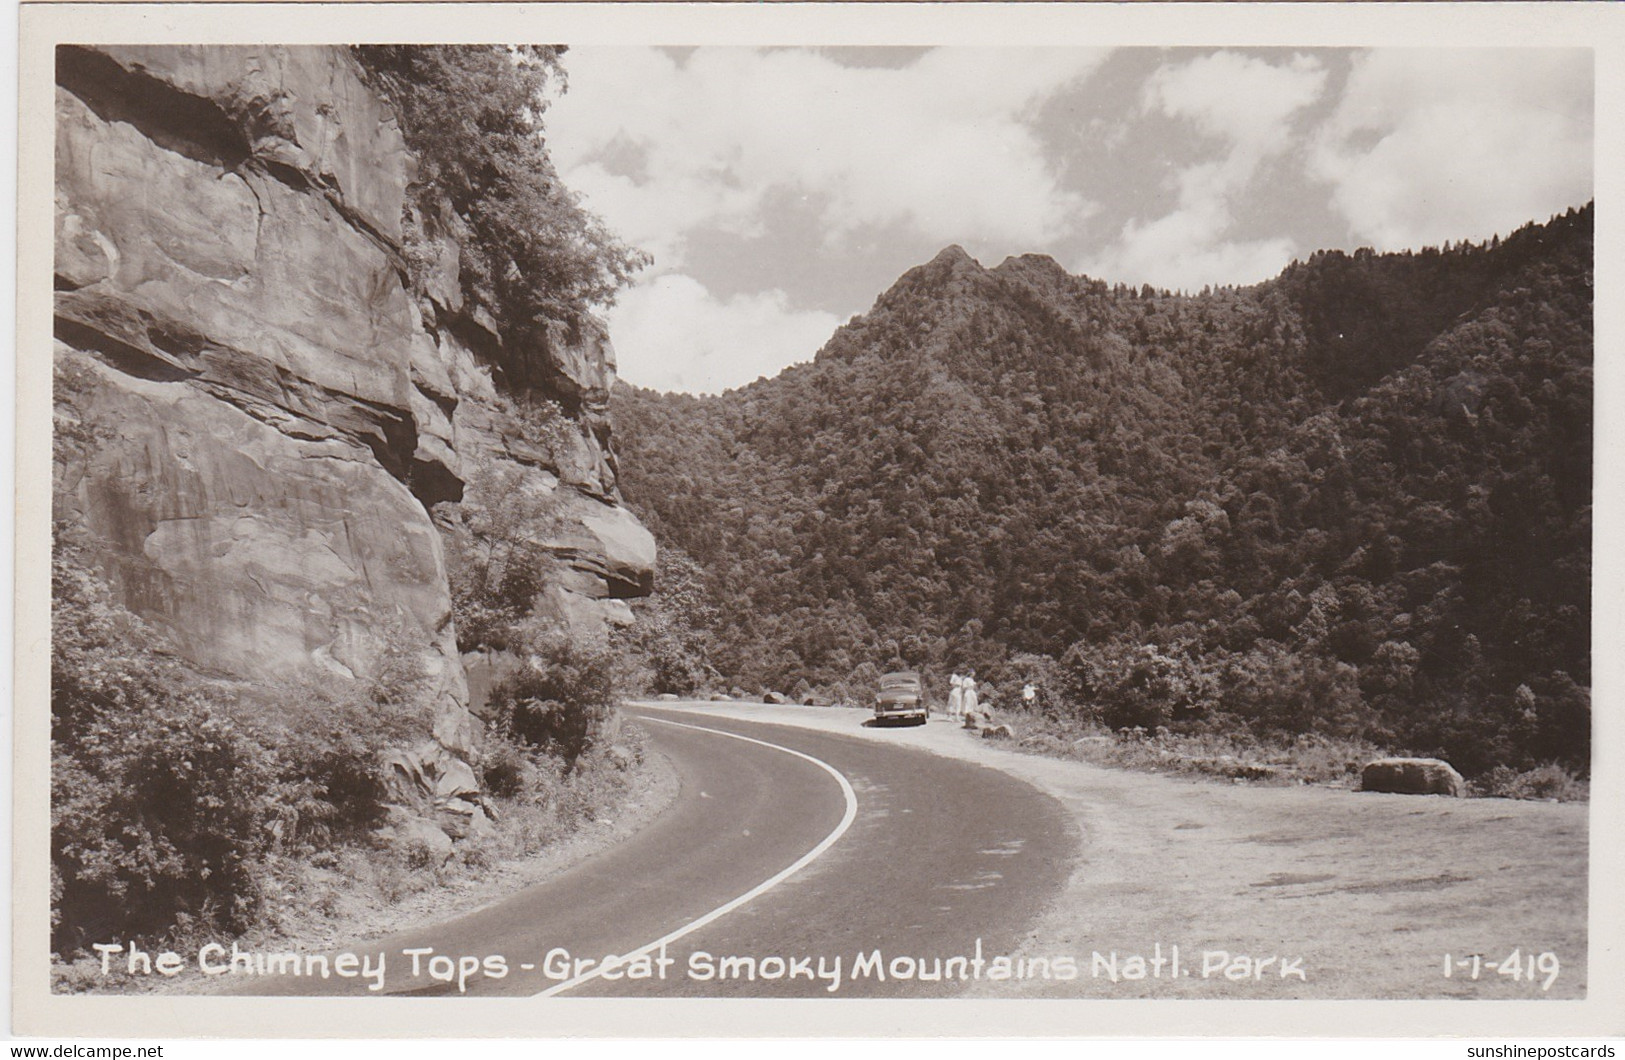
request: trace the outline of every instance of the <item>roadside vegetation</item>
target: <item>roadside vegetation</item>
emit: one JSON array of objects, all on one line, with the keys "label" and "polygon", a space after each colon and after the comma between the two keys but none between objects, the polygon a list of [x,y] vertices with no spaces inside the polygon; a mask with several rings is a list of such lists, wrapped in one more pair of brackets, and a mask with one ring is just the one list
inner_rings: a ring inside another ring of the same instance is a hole
[{"label": "roadside vegetation", "polygon": [[[1293,737],[1258,738],[1225,732],[1181,733],[1163,729],[1148,731],[1138,727],[1114,730],[1066,719],[1032,714],[997,712],[990,721],[1011,725],[1018,750],[1144,772],[1195,776],[1266,785],[1312,785],[1358,789],[1364,765],[1393,752],[1359,738],[1337,738],[1311,733]],[[1522,771],[1501,766],[1468,782],[1469,795],[1547,801],[1588,801],[1589,784],[1564,767],[1550,764]]]},{"label": "roadside vegetation", "polygon": [[372,681],[348,689],[343,683],[304,681],[277,688],[251,687],[202,677],[165,649],[162,635],[121,606],[88,563],[71,527],[59,526],[53,569],[52,945],[60,989],[106,988],[90,946],[101,941],[138,941],[144,949],[186,949],[232,937],[311,937],[360,908],[392,906],[425,889],[453,887],[505,862],[531,857],[618,807],[641,777],[642,734],[619,727],[608,653],[561,639],[502,694],[478,761],[494,827],[489,835],[469,835],[447,852],[389,832],[403,817],[392,796],[384,752],[420,741],[430,726],[424,677],[405,650],[394,651]]}]

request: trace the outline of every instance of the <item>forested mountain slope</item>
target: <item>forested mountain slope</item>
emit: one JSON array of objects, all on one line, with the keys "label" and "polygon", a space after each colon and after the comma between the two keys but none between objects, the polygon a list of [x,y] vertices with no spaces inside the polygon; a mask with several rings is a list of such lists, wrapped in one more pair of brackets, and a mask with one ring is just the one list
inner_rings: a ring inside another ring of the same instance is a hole
[{"label": "forested mountain slope", "polygon": [[661,580],[685,601],[653,616],[692,665],[664,668],[671,683],[697,679],[707,665],[745,688],[854,688],[899,656],[941,686],[949,669],[973,666],[997,688],[1036,678],[1060,708],[1119,725],[1358,736],[1398,749],[1445,754],[1467,772],[1556,760],[1583,771],[1589,759],[1589,616],[1592,377],[1592,208],[1588,206],[1493,243],[1391,255],[1322,253],[1259,286],[1177,295],[1068,275],[1048,257],[1024,256],[985,270],[955,246],[905,275],[865,313],[837,331],[812,363],[712,399],[617,388],[614,400],[626,496],[664,545]]}]

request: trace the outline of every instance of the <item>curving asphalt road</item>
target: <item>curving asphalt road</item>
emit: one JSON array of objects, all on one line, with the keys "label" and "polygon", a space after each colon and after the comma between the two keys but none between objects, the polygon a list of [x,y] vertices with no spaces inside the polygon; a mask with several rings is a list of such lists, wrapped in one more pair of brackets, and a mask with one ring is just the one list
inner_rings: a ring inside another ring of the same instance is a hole
[{"label": "curving asphalt road", "polygon": [[[942,997],[960,993],[973,959],[1008,953],[1065,880],[1078,845],[1074,821],[1054,799],[1002,772],[877,741],[638,705],[629,709],[676,768],[682,787],[672,807],[634,836],[549,880],[442,924],[355,947],[353,952],[386,962],[383,991],[387,995],[789,997]],[[366,978],[284,976],[242,977],[235,993],[369,995]],[[957,956],[968,960],[944,965],[949,977],[930,980],[938,961]],[[489,975],[493,956],[503,957],[506,975]],[[600,975],[606,955],[624,958]],[[458,968],[450,982],[431,976]],[[416,962],[405,950],[429,948]]]}]

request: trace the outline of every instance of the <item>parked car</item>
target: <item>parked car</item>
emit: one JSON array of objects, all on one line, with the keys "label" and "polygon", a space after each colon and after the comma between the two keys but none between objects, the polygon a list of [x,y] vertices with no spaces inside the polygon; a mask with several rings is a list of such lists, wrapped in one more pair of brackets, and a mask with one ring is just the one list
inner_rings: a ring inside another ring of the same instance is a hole
[{"label": "parked car", "polygon": [[900,671],[885,674],[880,678],[875,705],[875,720],[877,724],[896,722],[926,723],[928,709],[923,686],[918,673],[911,671]]}]

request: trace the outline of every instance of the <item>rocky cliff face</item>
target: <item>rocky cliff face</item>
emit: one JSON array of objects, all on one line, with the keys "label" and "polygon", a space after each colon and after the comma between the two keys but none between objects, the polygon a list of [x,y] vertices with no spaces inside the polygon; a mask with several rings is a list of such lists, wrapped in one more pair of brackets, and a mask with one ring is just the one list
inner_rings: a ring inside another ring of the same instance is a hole
[{"label": "rocky cliff face", "polygon": [[[527,488],[553,495],[562,518],[545,548],[560,561],[546,595],[560,619],[589,626],[622,619],[625,598],[649,591],[654,542],[618,501],[606,408],[615,362],[606,334],[594,321],[559,330],[542,349],[512,351],[459,281],[455,218],[446,218],[431,281],[409,280],[401,229],[412,162],[391,109],[368,87],[346,49],[323,47],[64,47],[58,51],[56,233],[57,517],[85,529],[95,559],[131,609],[166,632],[189,660],[222,676],[269,684],[312,669],[344,682],[374,675],[385,652],[406,643],[437,682],[436,740],[465,757],[474,740],[466,681],[454,631],[442,535],[455,532],[466,470],[476,460],[522,466]],[[549,398],[565,409],[561,444],[538,446],[513,413],[515,401]]]}]

